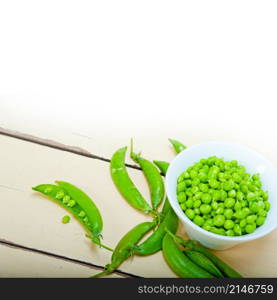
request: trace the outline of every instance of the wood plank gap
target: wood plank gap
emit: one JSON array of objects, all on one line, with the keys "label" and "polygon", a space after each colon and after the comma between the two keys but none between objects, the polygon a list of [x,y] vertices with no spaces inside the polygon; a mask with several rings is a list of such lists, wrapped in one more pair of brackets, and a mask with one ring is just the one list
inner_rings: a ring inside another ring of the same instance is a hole
[{"label": "wood plank gap", "polygon": [[[78,155],[84,156],[90,158],[99,160],[107,162],[110,162],[111,160],[107,158],[96,155],[95,155],[84,149],[76,146],[71,146],[63,144],[62,143],[47,139],[41,138],[28,134],[22,133],[17,131],[11,130],[1,127],[0,128],[0,134],[6,136],[14,138],[32,143],[63,151],[72,153]],[[141,168],[131,164],[126,164],[126,166],[134,169],[141,170]]]},{"label": "wood plank gap", "polygon": [[[56,258],[57,259],[62,259],[62,260],[86,266],[99,270],[104,270],[104,266],[98,265],[84,261],[72,258],[57,254],[42,250],[29,247],[1,239],[0,240],[0,244],[5,246],[32,252]],[[143,278],[143,277],[127,272],[122,271],[117,269],[114,273],[128,277],[139,278]]]}]

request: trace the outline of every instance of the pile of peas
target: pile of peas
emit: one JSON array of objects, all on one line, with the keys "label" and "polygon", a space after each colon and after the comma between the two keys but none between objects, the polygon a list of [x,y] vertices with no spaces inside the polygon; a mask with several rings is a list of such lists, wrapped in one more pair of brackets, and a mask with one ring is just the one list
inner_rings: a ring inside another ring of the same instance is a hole
[{"label": "pile of peas", "polygon": [[253,175],[247,174],[244,166],[238,164],[237,160],[229,161],[225,161],[215,156],[212,156],[206,159],[202,159],[189,168],[179,176],[177,183],[177,197],[180,205],[186,216],[199,226],[206,230],[217,234],[229,236],[238,236],[254,232],[256,228],[264,224],[270,205],[268,201],[268,193],[264,191],[258,174]]}]

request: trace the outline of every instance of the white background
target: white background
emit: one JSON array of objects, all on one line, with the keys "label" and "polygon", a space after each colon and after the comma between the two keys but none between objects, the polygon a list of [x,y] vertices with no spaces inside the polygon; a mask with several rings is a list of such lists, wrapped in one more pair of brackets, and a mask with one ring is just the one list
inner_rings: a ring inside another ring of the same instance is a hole
[{"label": "white background", "polygon": [[106,139],[132,136],[149,139],[161,139],[169,136],[181,139],[189,144],[206,140],[224,140],[238,142],[255,148],[277,163],[276,121],[277,79],[277,1],[224,1],[150,1],[82,1],[59,0],[51,1],[25,1],[1,0],[0,5],[0,126],[16,129],[27,133],[35,129],[64,132],[77,131],[82,134]]}]

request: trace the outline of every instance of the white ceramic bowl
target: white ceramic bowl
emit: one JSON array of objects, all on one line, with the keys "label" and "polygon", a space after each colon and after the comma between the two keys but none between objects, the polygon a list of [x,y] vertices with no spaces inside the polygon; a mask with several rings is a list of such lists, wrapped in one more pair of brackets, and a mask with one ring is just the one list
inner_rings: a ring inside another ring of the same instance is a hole
[{"label": "white ceramic bowl", "polygon": [[[241,243],[261,238],[269,233],[277,227],[277,169],[274,168],[270,161],[254,151],[244,146],[223,142],[206,142],[194,145],[183,151],[177,155],[170,165],[167,172],[165,181],[167,196],[172,207],[184,225],[187,233],[191,239],[197,240],[205,246],[212,249],[221,250],[229,248]],[[269,200],[271,207],[264,224],[256,229],[253,233],[240,236],[232,237],[222,236],[205,230],[192,222],[184,213],[181,209],[177,200],[176,189],[178,176],[190,166],[197,162],[202,158],[207,158],[210,156],[216,156],[222,158],[227,161],[230,160],[237,160],[240,164],[244,165],[250,174],[261,173],[260,177],[263,184],[263,189],[267,190],[269,194]]]}]

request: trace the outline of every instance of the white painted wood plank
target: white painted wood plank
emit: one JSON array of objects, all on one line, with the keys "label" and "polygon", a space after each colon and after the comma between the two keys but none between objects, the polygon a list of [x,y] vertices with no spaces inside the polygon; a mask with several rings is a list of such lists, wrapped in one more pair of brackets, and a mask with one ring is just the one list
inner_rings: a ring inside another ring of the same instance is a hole
[{"label": "white painted wood plank", "polygon": [[[0,278],[5,278],[9,277],[16,278],[24,278],[28,277],[35,278],[86,278],[95,274],[100,271],[93,268],[80,264],[67,261],[36,253],[5,246],[0,244]],[[117,274],[113,274],[112,277],[123,278]]]}]

